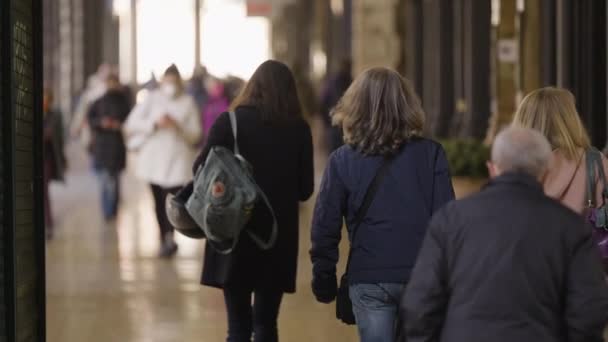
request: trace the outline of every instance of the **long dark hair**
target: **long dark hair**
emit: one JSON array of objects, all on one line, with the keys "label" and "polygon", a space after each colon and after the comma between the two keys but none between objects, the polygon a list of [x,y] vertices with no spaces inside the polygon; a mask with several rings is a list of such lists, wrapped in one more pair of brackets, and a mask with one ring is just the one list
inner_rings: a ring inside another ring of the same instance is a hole
[{"label": "long dark hair", "polygon": [[239,106],[251,106],[256,108],[261,113],[263,121],[272,122],[286,121],[288,120],[302,117],[301,104],[298,95],[294,77],[290,69],[284,64],[280,62],[272,60],[268,60],[260,65],[256,70],[239,95],[234,101],[232,105],[233,110]]}]

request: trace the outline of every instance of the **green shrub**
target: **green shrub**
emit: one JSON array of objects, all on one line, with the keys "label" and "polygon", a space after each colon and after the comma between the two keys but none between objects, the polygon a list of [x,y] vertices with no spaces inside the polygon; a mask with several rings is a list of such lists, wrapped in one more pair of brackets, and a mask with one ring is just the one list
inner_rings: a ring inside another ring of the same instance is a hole
[{"label": "green shrub", "polygon": [[488,178],[488,173],[486,163],[490,155],[490,149],[480,141],[465,139],[456,139],[452,140],[446,140],[440,141],[446,151],[447,157],[450,167],[451,176],[479,178]]}]

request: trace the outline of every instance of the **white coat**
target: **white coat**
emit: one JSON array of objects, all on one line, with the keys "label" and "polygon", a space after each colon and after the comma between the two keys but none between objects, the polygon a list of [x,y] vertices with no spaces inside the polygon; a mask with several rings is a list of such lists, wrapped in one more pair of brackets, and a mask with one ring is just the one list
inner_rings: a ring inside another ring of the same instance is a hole
[{"label": "white coat", "polygon": [[[195,103],[191,96],[184,94],[171,98],[159,90],[152,91],[144,102],[136,106],[129,116],[125,126],[125,133],[129,139],[137,139],[141,141],[136,152],[135,172],[138,177],[148,182],[165,188],[181,186],[192,180],[192,166],[197,153],[196,146],[201,139],[201,131],[200,116]],[[178,128],[156,128],[156,122],[166,114],[170,115],[177,124]]]}]

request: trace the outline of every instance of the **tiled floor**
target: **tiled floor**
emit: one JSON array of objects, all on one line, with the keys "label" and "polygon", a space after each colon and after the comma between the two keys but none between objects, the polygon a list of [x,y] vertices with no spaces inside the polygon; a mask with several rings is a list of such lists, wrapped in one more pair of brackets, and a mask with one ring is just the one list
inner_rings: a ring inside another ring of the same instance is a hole
[{"label": "tiled floor", "polygon": [[[51,190],[54,201],[54,213],[58,226],[55,239],[47,246],[47,314],[49,342],[126,342],[221,341],[225,340],[226,320],[221,291],[198,285],[202,260],[202,243],[181,237],[179,256],[170,262],[156,259],[157,245],[157,228],[153,214],[151,198],[145,186],[127,173],[124,178],[123,205],[116,225],[104,225],[99,212],[98,195],[95,177],[88,170],[83,150],[73,146],[69,150],[72,167],[65,185],[54,185]],[[300,262],[298,278],[298,293],[285,298],[279,322],[281,340],[291,342],[357,341],[354,328],[343,325],[335,320],[334,307],[315,303],[310,288],[311,265],[308,256],[309,242],[308,238],[312,201],[302,205]],[[459,182],[459,193],[467,192],[476,187],[475,183]],[[317,157],[318,177],[324,165],[323,157]]]}]

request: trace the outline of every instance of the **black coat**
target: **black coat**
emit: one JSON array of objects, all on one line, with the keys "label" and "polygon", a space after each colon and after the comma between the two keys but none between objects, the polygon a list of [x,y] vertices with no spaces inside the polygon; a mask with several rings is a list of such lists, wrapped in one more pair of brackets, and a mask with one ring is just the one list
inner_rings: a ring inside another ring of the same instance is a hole
[{"label": "black coat", "polygon": [[[295,284],[298,250],[299,202],[308,199],[313,192],[314,178],[312,136],[308,125],[302,118],[288,123],[269,124],[263,121],[259,112],[251,107],[239,107],[236,111],[238,126],[238,141],[241,154],[252,165],[255,180],[267,196],[277,216],[279,229],[276,245],[268,251],[261,251],[246,234],[242,234],[240,240],[233,253],[227,256],[217,253],[208,244],[205,250],[202,284],[217,287],[247,287],[259,289],[272,289],[290,293],[295,291]],[[228,114],[224,112],[216,121],[209,134],[206,146],[195,162],[194,170],[206,160],[210,148],[214,146],[222,146],[232,149],[234,141]],[[272,222],[265,207],[260,204],[255,207],[252,217],[246,228],[266,236],[271,227]]]},{"label": "black coat", "polygon": [[533,177],[517,174],[508,174],[495,179],[484,191],[467,199],[450,203],[436,214],[432,220],[415,268],[402,302],[403,314],[408,342],[431,341],[482,342],[602,341],[602,331],[608,320],[608,288],[604,279],[599,254],[592,238],[590,229],[577,214],[544,195],[542,187]]},{"label": "black coat", "polygon": [[116,173],[124,169],[126,165],[126,149],[123,135],[121,130],[114,130],[104,129],[101,125],[103,118],[110,118],[118,121],[124,123],[131,109],[129,98],[125,95],[123,91],[109,91],[91,105],[88,115],[88,122],[92,130],[92,141],[90,147],[94,162],[96,168]]}]

